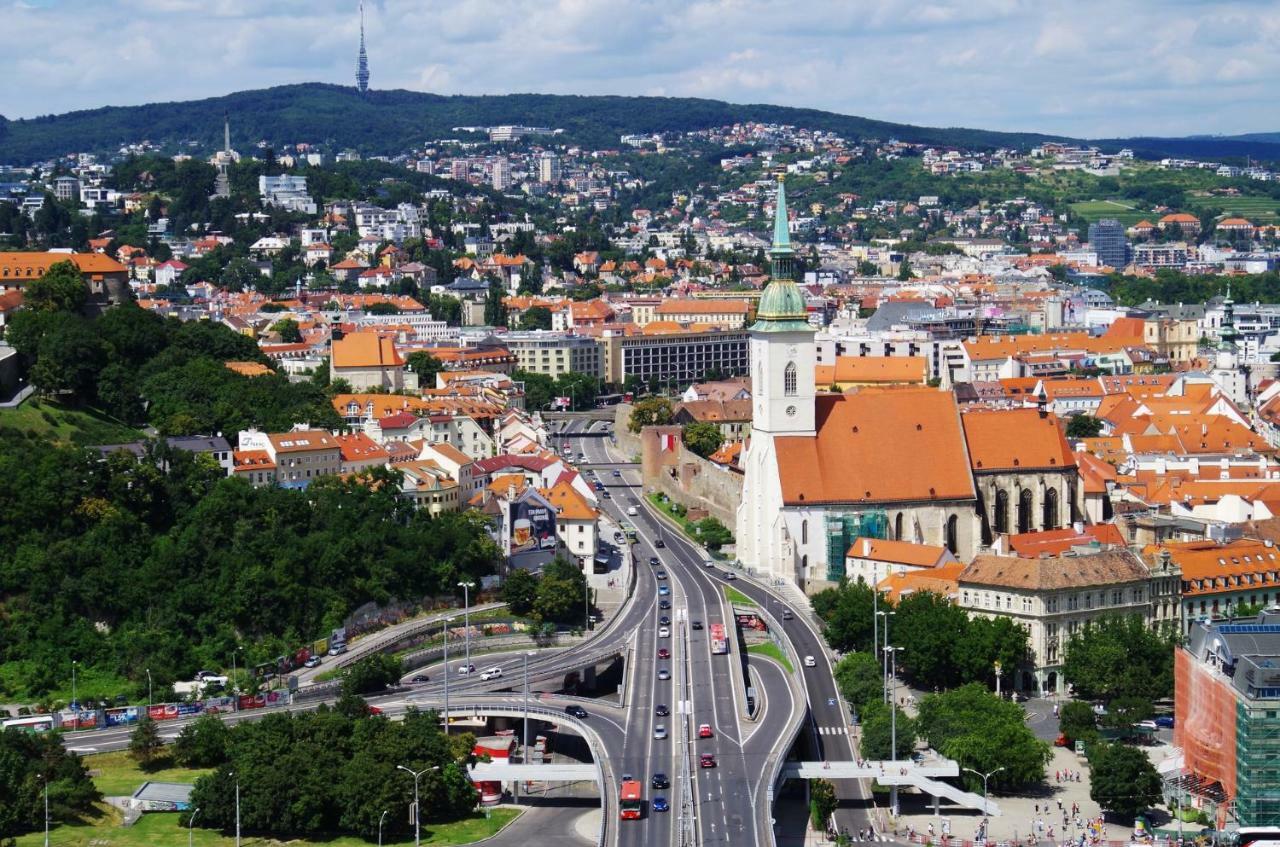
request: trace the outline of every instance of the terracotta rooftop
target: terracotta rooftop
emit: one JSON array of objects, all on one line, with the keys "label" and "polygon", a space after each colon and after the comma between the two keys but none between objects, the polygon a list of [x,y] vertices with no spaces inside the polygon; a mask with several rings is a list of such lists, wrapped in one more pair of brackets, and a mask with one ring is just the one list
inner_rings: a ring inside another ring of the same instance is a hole
[{"label": "terracotta rooftop", "polygon": [[966,411],[962,417],[971,466],[975,471],[1053,469],[1075,466],[1075,458],[1064,436],[1057,418],[1052,415],[1041,417],[1037,409],[1018,409]]},{"label": "terracotta rooftop", "polygon": [[1069,589],[1111,585],[1148,579],[1149,571],[1135,555],[1126,549],[1102,551],[1094,554],[1028,558],[980,555],[960,574],[959,581],[962,585],[993,586],[1036,591]]}]

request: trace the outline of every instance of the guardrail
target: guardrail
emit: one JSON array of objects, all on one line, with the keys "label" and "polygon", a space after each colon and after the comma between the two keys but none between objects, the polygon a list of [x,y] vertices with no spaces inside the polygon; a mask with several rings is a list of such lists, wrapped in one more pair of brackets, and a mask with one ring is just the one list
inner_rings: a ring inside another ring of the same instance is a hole
[{"label": "guardrail", "polygon": [[[440,626],[446,620],[466,615],[460,610],[448,610],[406,625],[404,629],[391,633],[383,633],[352,643],[349,652],[336,657],[329,663],[331,667],[342,668],[359,660],[369,653],[384,652],[387,647]],[[470,613],[477,614],[506,607],[505,601],[478,605],[470,607]]]},{"label": "guardrail", "polygon": [[[784,674],[786,679],[794,694],[793,703],[803,703],[805,708],[792,708],[786,728],[778,739],[783,743],[774,745],[765,761],[760,785],[766,789],[766,802],[753,804],[759,811],[758,831],[766,833],[764,840],[767,847],[775,847],[776,841],[773,822],[774,792],[785,762],[785,753],[792,747],[809,712],[806,694],[797,682],[799,674]],[[779,638],[775,641],[793,663],[793,667],[802,668],[800,657],[795,653],[794,646],[789,638]],[[779,623],[766,606],[756,608],[756,613],[764,619],[772,637],[774,633],[782,631]]]}]

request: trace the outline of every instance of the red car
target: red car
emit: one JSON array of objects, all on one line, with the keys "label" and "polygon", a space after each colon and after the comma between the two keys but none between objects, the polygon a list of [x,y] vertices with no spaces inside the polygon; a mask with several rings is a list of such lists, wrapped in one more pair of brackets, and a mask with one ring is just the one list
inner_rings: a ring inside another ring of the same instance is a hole
[{"label": "red car", "polygon": [[670,649],[663,647],[665,648],[659,648],[657,652],[657,658],[665,660],[670,658]]},{"label": "red car", "polygon": [[704,739],[713,737],[713,732],[710,725],[705,723],[698,726],[698,737]]},{"label": "red car", "polygon": [[716,760],[714,754],[706,753],[702,753],[699,762],[701,768],[712,768],[716,767]]},{"label": "red car", "polygon": [[383,711],[380,707],[371,705],[372,706],[368,706],[368,714],[376,716],[377,715],[382,715]]}]

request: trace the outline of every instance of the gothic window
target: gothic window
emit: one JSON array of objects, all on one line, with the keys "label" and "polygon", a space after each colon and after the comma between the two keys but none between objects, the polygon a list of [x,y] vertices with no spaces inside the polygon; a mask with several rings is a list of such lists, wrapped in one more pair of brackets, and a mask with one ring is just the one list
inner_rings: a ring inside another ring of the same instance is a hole
[{"label": "gothic window", "polygon": [[1007,533],[1009,529],[1008,515],[1009,509],[1009,497],[1007,491],[1001,489],[996,494],[994,512],[994,529],[996,533]]},{"label": "gothic window", "polygon": [[1018,533],[1024,533],[1032,531],[1032,492],[1028,489],[1023,488],[1020,493],[1019,498],[1017,520],[1017,529]]},{"label": "gothic window", "polygon": [[895,520],[894,539],[899,541],[903,540],[904,513],[900,512],[896,516]]},{"label": "gothic window", "polygon": [[807,520],[803,520],[801,526],[801,545],[807,545],[808,541],[808,524]]},{"label": "gothic window", "polygon": [[794,362],[788,362],[784,371],[784,396],[796,396],[797,392],[797,370]]},{"label": "gothic window", "polygon": [[1047,530],[1057,529],[1059,520],[1058,497],[1057,489],[1050,488],[1046,491],[1043,507],[1043,528]]},{"label": "gothic window", "polygon": [[953,555],[958,553],[958,517],[952,514],[948,519],[946,525],[946,545]]}]

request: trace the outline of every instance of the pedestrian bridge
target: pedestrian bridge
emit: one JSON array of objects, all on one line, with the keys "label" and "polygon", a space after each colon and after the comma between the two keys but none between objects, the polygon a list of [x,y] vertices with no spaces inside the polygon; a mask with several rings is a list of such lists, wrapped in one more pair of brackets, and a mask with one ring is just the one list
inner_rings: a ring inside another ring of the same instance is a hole
[{"label": "pedestrian bridge", "polygon": [[965,791],[938,778],[959,776],[959,764],[953,760],[938,759],[919,763],[911,761],[845,761],[789,762],[782,767],[781,778],[822,779],[873,779],[883,785],[914,787],[938,800],[944,798],[963,807],[976,809],[990,816],[1001,815],[997,804],[977,794]]},{"label": "pedestrian bridge", "polygon": [[470,778],[474,781],[498,781],[567,782],[590,781],[598,783],[600,778],[599,769],[595,764],[517,764],[492,761],[490,762],[478,762],[470,768]]}]

